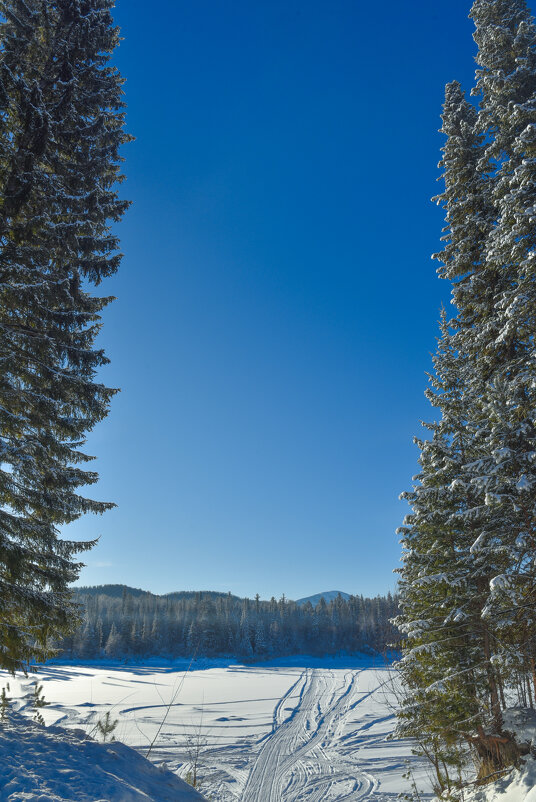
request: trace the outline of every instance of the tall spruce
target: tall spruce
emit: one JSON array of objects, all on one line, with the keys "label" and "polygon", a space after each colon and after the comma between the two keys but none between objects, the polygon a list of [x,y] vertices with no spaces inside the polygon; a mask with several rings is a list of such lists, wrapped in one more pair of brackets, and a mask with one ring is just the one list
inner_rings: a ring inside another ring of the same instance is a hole
[{"label": "tall spruce", "polygon": [[439,198],[446,210],[445,248],[435,256],[443,262],[438,273],[453,283],[454,318],[443,323],[429,398],[441,413],[429,440],[419,441],[421,469],[413,492],[405,495],[414,509],[402,529],[404,554],[399,625],[407,635],[401,669],[406,688],[398,731],[416,736],[436,768],[438,792],[448,794],[453,789],[448,763],[462,765],[464,744],[476,749],[482,778],[516,759],[516,746],[503,730],[502,714],[508,695],[517,690],[520,699],[532,701],[530,682],[536,691],[535,651],[536,621],[535,559],[536,447],[534,420],[536,378],[534,349],[536,321],[534,285],[536,184],[534,170],[536,150],[536,28],[523,0],[476,0],[470,13],[476,25],[478,110],[468,103],[456,82],[447,86],[442,130],[447,136],[443,160],[445,190]]},{"label": "tall spruce", "polygon": [[486,718],[484,701],[489,666],[485,654],[485,638],[480,625],[479,591],[481,587],[470,548],[470,532],[476,524],[471,496],[468,492],[465,465],[475,454],[468,423],[459,354],[453,349],[451,331],[443,312],[440,337],[427,397],[440,412],[439,420],[425,425],[432,437],[416,441],[421,451],[420,468],[413,491],[402,495],[413,507],[400,530],[404,551],[400,585],[401,614],[395,620],[404,636],[404,654],[398,665],[403,681],[404,691],[399,710],[398,735],[416,738],[419,752],[429,758],[434,768],[436,792],[440,794],[449,789],[463,762],[464,745]]},{"label": "tall spruce", "polygon": [[114,185],[121,180],[119,147],[130,138],[123,132],[124,108],[121,76],[109,62],[119,36],[111,16],[112,0],[0,0],[0,52],[0,361],[0,666],[12,671],[25,665],[31,657],[44,658],[50,653],[50,640],[69,631],[78,620],[78,609],[67,586],[78,577],[81,564],[75,557],[94,544],[63,539],[59,528],[87,512],[101,513],[114,505],[85,498],[77,489],[97,482],[97,474],[83,466],[93,458],[81,451],[88,431],[105,416],[115,390],[105,387],[95,374],[108,360],[94,342],[100,327],[100,313],[112,298],[93,296],[90,287],[116,271],[120,261],[118,242],[109,225],[120,219],[128,203],[119,199]]},{"label": "tall spruce", "polygon": [[487,478],[486,488],[493,513],[493,527],[488,538],[503,554],[502,568],[493,579],[485,614],[499,632],[497,658],[507,668],[529,672],[536,694],[536,575],[535,571],[536,489],[535,455],[536,449],[535,409],[536,365],[534,348],[536,327],[535,266],[536,251],[535,220],[536,189],[534,164],[536,131],[536,28],[525,2],[475,3],[472,11],[479,48],[476,92],[480,93],[479,129],[488,142],[482,167],[493,187],[495,224],[487,243],[486,264],[494,289],[494,321],[482,335],[478,347],[484,356],[487,384],[483,427],[487,456],[482,468]]}]

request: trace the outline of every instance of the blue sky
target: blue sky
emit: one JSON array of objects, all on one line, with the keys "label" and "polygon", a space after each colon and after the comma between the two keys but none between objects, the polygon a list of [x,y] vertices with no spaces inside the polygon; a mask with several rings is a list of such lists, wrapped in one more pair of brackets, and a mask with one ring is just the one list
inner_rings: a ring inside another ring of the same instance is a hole
[{"label": "blue sky", "polygon": [[102,539],[87,556],[81,584],[121,582],[159,592],[186,589],[217,589],[247,595],[298,597],[329,589],[372,595],[394,588],[400,549],[395,531],[407,510],[398,497],[417,469],[417,451],[411,439],[431,412],[423,395],[435,341],[440,303],[449,301],[449,287],[437,278],[430,254],[437,249],[443,215],[428,199],[437,192],[440,114],[445,82],[456,78],[472,86],[475,54],[468,2],[457,0],[369,3],[341,0],[283,2],[279,0],[162,0],[157,4],[120,0],[115,15],[125,37],[115,59],[127,81],[128,129],[137,139],[125,148],[127,180],[120,192],[134,202],[119,229],[125,256],[120,273],[103,286],[119,298],[106,312],[101,341],[112,361],[102,375],[109,385],[122,387],[109,416],[88,438],[102,480],[92,494],[119,506],[101,518],[89,516],[69,528],[70,537]]}]

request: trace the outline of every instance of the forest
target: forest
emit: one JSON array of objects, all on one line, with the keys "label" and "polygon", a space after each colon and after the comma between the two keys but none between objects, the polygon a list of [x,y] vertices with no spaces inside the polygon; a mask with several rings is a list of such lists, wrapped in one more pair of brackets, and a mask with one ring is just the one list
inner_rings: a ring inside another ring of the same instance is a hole
[{"label": "forest", "polygon": [[299,653],[317,655],[364,651],[383,654],[398,638],[397,630],[390,621],[398,609],[397,595],[370,597],[352,596],[347,601],[340,595],[328,603],[322,597],[314,609],[310,602],[299,604],[284,597],[268,600],[240,598],[229,593],[203,592],[179,593],[160,596],[119,586],[106,586],[102,588],[79,588],[76,594],[83,607],[83,621],[74,634],[57,642],[63,656],[84,659],[159,656],[177,657],[228,656],[259,659]]}]

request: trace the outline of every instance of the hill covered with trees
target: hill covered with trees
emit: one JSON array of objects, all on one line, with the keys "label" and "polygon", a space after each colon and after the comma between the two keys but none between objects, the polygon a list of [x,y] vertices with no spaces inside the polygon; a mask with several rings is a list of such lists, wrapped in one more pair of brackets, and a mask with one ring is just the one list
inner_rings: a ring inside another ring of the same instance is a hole
[{"label": "hill covered with trees", "polygon": [[382,652],[399,636],[390,621],[399,608],[397,597],[390,594],[371,599],[360,596],[338,597],[327,603],[322,597],[314,608],[310,602],[299,604],[284,597],[263,602],[258,596],[251,599],[215,592],[179,592],[160,596],[119,585],[77,589],[77,597],[84,607],[83,623],[73,635],[57,643],[64,655],[77,658],[120,657],[142,657],[152,655],[187,656],[234,656],[242,659],[267,657],[299,653],[320,654],[369,650]]}]

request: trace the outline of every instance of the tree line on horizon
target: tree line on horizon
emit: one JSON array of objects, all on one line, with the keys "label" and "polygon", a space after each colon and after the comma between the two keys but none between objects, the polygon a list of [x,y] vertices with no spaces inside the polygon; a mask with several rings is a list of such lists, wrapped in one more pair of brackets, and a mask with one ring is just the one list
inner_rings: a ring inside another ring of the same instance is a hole
[{"label": "tree line on horizon", "polygon": [[75,633],[56,642],[62,656],[84,659],[109,658],[141,658],[150,656],[191,657],[229,656],[243,659],[264,658],[303,653],[318,655],[365,651],[382,654],[398,639],[398,632],[391,622],[398,609],[397,595],[370,597],[352,596],[347,600],[339,596],[327,603],[323,597],[314,608],[310,602],[299,604],[284,597],[263,601],[257,595],[254,599],[204,592],[188,594],[181,598],[143,593],[136,596],[124,588],[121,596],[96,592],[76,594],[84,607],[82,623]]}]

